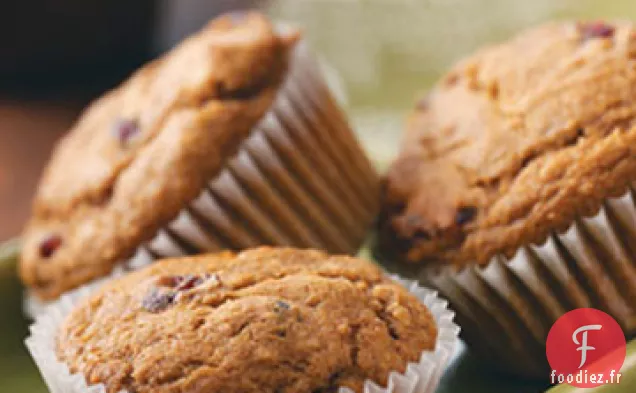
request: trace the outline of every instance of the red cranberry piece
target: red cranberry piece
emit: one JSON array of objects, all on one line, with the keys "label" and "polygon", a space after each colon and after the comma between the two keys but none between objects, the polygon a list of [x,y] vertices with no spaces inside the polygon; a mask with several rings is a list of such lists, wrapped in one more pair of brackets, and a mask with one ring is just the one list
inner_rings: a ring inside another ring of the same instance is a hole
[{"label": "red cranberry piece", "polygon": [[129,142],[140,132],[138,121],[131,119],[120,119],[115,122],[113,127],[113,131],[114,135],[119,141],[121,145],[126,146],[130,143]]},{"label": "red cranberry piece", "polygon": [[179,282],[176,288],[177,291],[183,291],[191,289],[203,283],[204,280],[200,277],[192,275],[185,275],[187,276],[183,276],[179,277]]},{"label": "red cranberry piece", "polygon": [[477,209],[474,207],[461,207],[458,211],[455,217],[455,221],[457,225],[463,225],[473,220],[477,213]]},{"label": "red cranberry piece", "polygon": [[193,275],[180,275],[176,276],[164,276],[157,278],[156,285],[163,287],[173,288],[177,291],[183,291],[188,290],[200,285],[204,282],[206,278]]},{"label": "red cranberry piece", "polygon": [[607,24],[603,22],[592,22],[590,23],[585,23],[579,24],[579,29],[582,35],[584,40],[594,39],[595,38],[612,38],[615,32],[615,27]]},{"label": "red cranberry piece", "polygon": [[50,258],[59,248],[62,244],[62,238],[58,235],[50,235],[42,240],[40,244],[39,250],[41,258]]}]

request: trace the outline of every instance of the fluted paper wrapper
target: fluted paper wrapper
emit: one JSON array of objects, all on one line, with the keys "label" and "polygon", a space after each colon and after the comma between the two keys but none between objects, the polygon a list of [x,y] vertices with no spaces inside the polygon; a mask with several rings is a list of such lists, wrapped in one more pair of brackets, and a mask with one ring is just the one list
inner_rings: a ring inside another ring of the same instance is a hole
[{"label": "fluted paper wrapper", "polygon": [[315,62],[302,42],[294,52],[289,73],[273,106],[233,157],[202,193],[145,247],[157,257],[176,256],[228,249],[238,250],[261,245],[272,245],[322,249],[332,253],[355,253],[361,245],[378,209],[379,182],[375,171],[358,143],[343,114],[336,105]]},{"label": "fluted paper wrapper", "polygon": [[[394,371],[390,373],[386,388],[370,380],[365,381],[364,393],[433,393],[437,387],[440,379],[456,347],[459,328],[453,321],[454,313],[448,307],[448,302],[438,297],[437,292],[420,286],[416,282],[404,280],[395,276],[391,277],[401,283],[427,307],[433,315],[438,331],[437,343],[434,350],[422,352],[419,362],[409,363],[403,372]],[[71,374],[67,366],[58,360],[56,353],[56,338],[59,328],[65,319],[79,302],[104,283],[105,279],[64,295],[60,300],[44,308],[30,329],[31,334],[26,340],[26,345],[39,369],[51,393],[106,393],[105,385],[88,385],[83,374]],[[349,388],[340,388],[338,393],[353,393]],[[119,393],[129,393],[124,391]]]},{"label": "fluted paper wrapper", "polygon": [[[378,176],[333,98],[316,61],[312,57],[306,43],[300,42],[293,52],[289,71],[272,107],[242,144],[238,152],[209,183],[199,196],[149,242],[141,247],[139,252],[154,258],[174,257],[228,249],[237,250],[266,245],[321,249],[334,254],[355,254],[362,244],[379,208],[379,181]],[[28,296],[24,310],[28,316],[36,316],[43,307],[42,303],[32,296]],[[125,262],[118,269],[130,270],[137,267],[135,263]]]},{"label": "fluted paper wrapper", "polygon": [[470,348],[508,372],[525,377],[547,379],[550,371],[545,352],[547,335],[555,321],[568,311],[579,308],[597,308],[613,316],[621,326],[628,337],[636,335],[636,205],[634,189],[630,189],[624,196],[606,200],[596,216],[579,218],[564,232],[551,234],[543,244],[522,246],[511,258],[496,256],[484,267],[474,265],[458,271],[450,267],[437,268],[427,267],[409,271],[409,266],[386,264],[389,268],[409,277],[417,276],[420,281],[440,291],[449,301],[457,313],[457,320],[462,328],[462,335]]}]

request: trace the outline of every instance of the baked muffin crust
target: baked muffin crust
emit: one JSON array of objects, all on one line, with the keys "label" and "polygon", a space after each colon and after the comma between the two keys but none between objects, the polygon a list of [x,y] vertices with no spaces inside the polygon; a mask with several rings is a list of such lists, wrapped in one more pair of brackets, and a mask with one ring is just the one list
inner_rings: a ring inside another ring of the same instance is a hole
[{"label": "baked muffin crust", "polygon": [[68,290],[109,273],[116,264],[132,256],[139,245],[153,237],[158,229],[172,220],[185,205],[199,194],[208,181],[218,172],[270,106],[285,75],[290,51],[297,38],[297,33],[278,35],[270,22],[256,12],[220,17],[166,55],[142,68],[123,84],[91,105],[66,137],[59,143],[45,172],[35,199],[32,217],[23,236],[23,249],[20,273],[25,283],[42,299],[53,299]]},{"label": "baked muffin crust", "polygon": [[380,225],[380,248],[383,253],[397,255],[398,259],[414,263],[486,264],[495,254],[510,256],[522,245],[542,242],[551,232],[565,230],[578,217],[596,214],[605,199],[622,195],[636,178],[636,104],[636,32],[632,23],[561,22],[547,24],[525,32],[507,42],[484,49],[458,63],[417,107],[409,122],[401,154],[389,171],[385,183],[385,199]]},{"label": "baked muffin crust", "polygon": [[57,342],[58,357],[75,373],[83,373],[90,384],[104,383],[109,393],[125,389],[130,392],[145,393],[181,392],[186,393],[240,392],[279,393],[336,392],[338,386],[347,386],[360,393],[367,378],[384,385],[390,371],[404,371],[408,362],[419,360],[422,351],[434,349],[437,336],[435,324],[427,308],[404,288],[385,277],[380,269],[371,263],[351,257],[330,256],[321,252],[289,249],[261,248],[236,254],[230,252],[162,261],[106,285],[77,307],[61,327]]}]

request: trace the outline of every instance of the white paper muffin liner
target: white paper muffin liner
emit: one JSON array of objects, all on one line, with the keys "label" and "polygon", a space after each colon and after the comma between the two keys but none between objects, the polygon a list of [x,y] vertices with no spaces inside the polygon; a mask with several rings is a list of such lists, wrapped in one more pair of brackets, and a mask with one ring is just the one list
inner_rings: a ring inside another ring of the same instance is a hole
[{"label": "white paper muffin liner", "polygon": [[581,308],[597,308],[613,316],[622,327],[627,337],[636,335],[636,187],[632,186],[623,196],[606,200],[596,215],[576,219],[568,229],[561,233],[553,232],[541,245],[529,245],[519,248],[512,258],[496,255],[486,266],[471,265],[459,271],[451,267],[410,267],[405,264],[385,264],[390,269],[408,277],[418,278],[420,282],[439,290],[457,312],[457,320],[462,328],[462,337],[472,350],[494,363],[501,369],[525,377],[546,379],[550,371],[545,352],[546,339],[550,329],[557,319],[570,310]]},{"label": "white paper muffin liner", "polygon": [[290,70],[273,106],[244,142],[236,155],[226,163],[224,167],[194,201],[146,245],[147,250],[158,257],[175,256],[228,249],[238,250],[261,245],[274,245],[321,249],[333,253],[355,253],[362,243],[378,209],[379,182],[375,171],[359,145],[343,114],[337,107],[320,73],[318,64],[310,55],[305,45],[301,42],[294,52]]},{"label": "white paper muffin liner", "polygon": [[[319,63],[313,58],[306,43],[301,41],[293,50],[288,73],[271,108],[242,143],[237,153],[209,183],[199,196],[180,212],[175,219],[159,231],[154,238],[139,248],[139,252],[152,258],[173,257],[216,251],[224,249],[238,250],[264,245],[319,249],[336,254],[355,254],[362,244],[379,208],[379,178],[334,99],[323,77]],[[42,310],[42,302],[33,296],[26,296],[25,313],[32,318]],[[136,263],[123,262],[117,269],[130,270],[137,267]]]},{"label": "white paper muffin liner", "polygon": [[[429,309],[435,320],[438,332],[435,350],[422,352],[419,362],[409,363],[404,372],[391,371],[386,388],[382,387],[370,380],[365,381],[364,393],[433,393],[456,348],[460,328],[453,321],[455,313],[448,308],[448,302],[438,296],[436,291],[419,286],[415,281],[404,280],[392,275],[393,279],[401,283]],[[45,307],[30,328],[31,333],[25,342],[51,393],[106,393],[105,385],[88,385],[83,374],[71,374],[67,366],[58,360],[56,353],[56,337],[60,326],[77,304],[108,280],[101,280],[64,295],[57,301]],[[353,393],[350,389],[341,387],[338,393]],[[119,393],[129,393],[124,391]]]}]

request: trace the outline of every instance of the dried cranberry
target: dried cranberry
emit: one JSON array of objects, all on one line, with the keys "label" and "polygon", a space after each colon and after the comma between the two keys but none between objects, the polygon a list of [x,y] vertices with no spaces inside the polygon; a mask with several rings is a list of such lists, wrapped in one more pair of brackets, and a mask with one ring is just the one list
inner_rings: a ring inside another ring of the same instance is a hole
[{"label": "dried cranberry", "polygon": [[126,146],[129,144],[130,140],[136,136],[140,132],[138,121],[131,119],[120,119],[115,122],[113,127],[113,131],[114,135],[119,141],[121,145]]},{"label": "dried cranberry", "polygon": [[156,281],[156,285],[170,288],[174,288],[178,291],[188,290],[200,285],[208,279],[214,276],[205,275],[202,277],[194,275],[180,275],[178,276],[165,276],[159,277]]},{"label": "dried cranberry", "polygon": [[578,26],[584,40],[587,40],[595,38],[610,38],[614,35],[615,31],[615,27],[602,22],[592,22],[590,23],[582,23]]},{"label": "dried cranberry", "polygon": [[177,291],[189,290],[197,286],[202,284],[204,280],[200,277],[192,275],[185,275],[187,276],[183,276],[179,277],[179,282],[176,288]]},{"label": "dried cranberry", "polygon": [[39,250],[41,258],[48,258],[52,256],[62,244],[62,238],[58,235],[50,235],[42,240],[40,244]]},{"label": "dried cranberry", "polygon": [[455,217],[455,221],[457,225],[463,225],[473,220],[477,213],[477,209],[474,207],[467,206],[469,207],[462,207],[458,210],[456,215]]},{"label": "dried cranberry", "polygon": [[159,312],[164,310],[170,306],[174,302],[175,298],[175,293],[171,292],[162,292],[156,289],[151,289],[144,298],[142,302],[142,307],[146,310],[153,313]]}]

